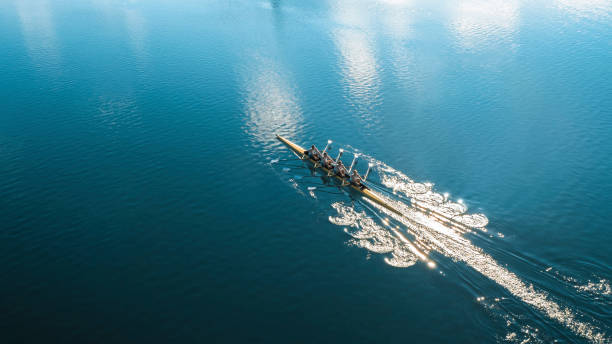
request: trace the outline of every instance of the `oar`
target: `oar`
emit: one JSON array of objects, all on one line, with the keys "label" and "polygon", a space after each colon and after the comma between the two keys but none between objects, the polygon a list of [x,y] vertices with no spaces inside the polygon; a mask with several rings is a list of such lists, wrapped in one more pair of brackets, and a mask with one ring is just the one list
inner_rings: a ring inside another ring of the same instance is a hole
[{"label": "oar", "polygon": [[343,195],[343,193],[341,192],[333,192],[322,190],[317,190],[317,192],[321,192],[331,194],[339,195]]},{"label": "oar", "polygon": [[[409,202],[413,209],[416,209],[422,212],[432,214],[436,218],[442,221],[448,221],[453,223],[458,226],[466,228],[470,228],[470,226],[464,224],[454,219],[454,215],[450,216],[424,206],[418,203],[427,203],[425,202],[417,201],[413,201],[413,199],[404,197],[404,196],[397,194],[383,188],[384,186],[379,187],[381,188],[376,188],[376,190],[383,192],[398,198],[405,201]],[[376,185],[380,185],[380,184],[373,182],[368,182]]]},{"label": "oar", "polygon": [[277,164],[280,166],[291,167],[297,169],[307,169],[307,167],[303,166],[287,164]]}]

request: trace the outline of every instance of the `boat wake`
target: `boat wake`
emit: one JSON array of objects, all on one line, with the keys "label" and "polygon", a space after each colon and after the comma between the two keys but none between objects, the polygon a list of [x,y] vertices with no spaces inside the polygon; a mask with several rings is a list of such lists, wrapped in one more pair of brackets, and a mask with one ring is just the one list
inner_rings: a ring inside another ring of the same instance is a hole
[{"label": "boat wake", "polygon": [[[461,200],[451,201],[449,195],[435,192],[433,183],[417,183],[401,172],[371,157],[365,156],[374,166],[374,170],[380,179],[380,183],[370,183],[373,192],[402,213],[399,215],[366,198],[360,198],[351,202],[337,201],[332,203],[333,213],[328,217],[331,223],[341,227],[350,237],[348,243],[373,253],[385,255],[384,260],[389,265],[400,268],[412,267],[420,261],[433,270],[440,264],[431,258],[433,252],[456,262],[461,262],[507,291],[511,297],[489,297],[480,296],[476,299],[487,311],[502,318],[509,332],[499,340],[514,343],[554,341],[552,333],[543,334],[535,324],[526,323],[522,318],[521,312],[511,311],[508,305],[513,300],[536,311],[539,318],[547,323],[556,323],[568,329],[574,334],[592,343],[611,343],[604,330],[605,326],[589,315],[564,305],[562,301],[530,283],[498,262],[481,248],[472,243],[464,234],[469,233],[476,235],[487,231],[488,218],[483,214],[470,214],[467,207]],[[574,287],[586,293],[610,294],[609,281],[599,280]],[[309,189],[311,196],[315,197],[316,189]]]}]

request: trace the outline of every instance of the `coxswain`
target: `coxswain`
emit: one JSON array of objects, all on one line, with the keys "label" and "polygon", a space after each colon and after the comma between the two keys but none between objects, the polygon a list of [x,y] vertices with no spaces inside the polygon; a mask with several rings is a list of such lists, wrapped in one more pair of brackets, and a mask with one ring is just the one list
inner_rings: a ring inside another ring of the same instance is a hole
[{"label": "coxswain", "polygon": [[308,156],[312,159],[316,161],[320,161],[322,156],[320,152],[315,146],[316,145],[312,145],[310,149],[307,152]]},{"label": "coxswain", "polygon": [[339,160],[335,165],[334,168],[334,173],[339,176],[339,177],[344,178],[347,176],[347,171],[345,167],[342,162],[342,161]]},{"label": "coxswain", "polygon": [[362,186],[362,179],[360,175],[358,174],[357,170],[353,170],[351,175],[350,178],[350,182],[354,185],[358,186]]},{"label": "coxswain", "polygon": [[327,152],[323,152],[323,154],[322,163],[325,168],[329,170],[333,169],[334,165],[334,163],[333,159],[329,156]]}]

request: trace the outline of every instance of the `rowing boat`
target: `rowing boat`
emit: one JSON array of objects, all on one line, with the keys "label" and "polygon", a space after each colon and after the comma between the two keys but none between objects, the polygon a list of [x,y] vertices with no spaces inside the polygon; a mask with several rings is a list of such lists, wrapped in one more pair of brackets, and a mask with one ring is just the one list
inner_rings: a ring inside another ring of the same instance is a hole
[{"label": "rowing boat", "polygon": [[346,184],[346,179],[335,174],[323,166],[319,165],[318,162],[312,159],[305,153],[307,150],[293,142],[277,134],[275,137],[289,147],[300,159],[311,162],[315,167],[325,171],[328,175],[333,176],[341,181],[342,185],[349,186],[354,190],[381,206],[399,215],[404,216],[401,211],[397,209],[372,192],[370,188],[363,182],[360,187],[350,183]]},{"label": "rowing boat", "polygon": [[[312,159],[306,154],[307,150],[304,148],[284,137],[277,134],[277,139],[283,143],[289,148],[302,160],[312,163],[315,169],[320,169],[326,172],[327,176],[332,176],[340,180],[342,186],[347,186],[378,205],[402,217],[406,218],[406,215],[398,209],[373,192],[367,185],[365,181],[359,186],[353,184],[347,181],[347,178],[342,178]],[[418,202],[411,202],[416,209],[423,211],[433,216],[439,220],[462,228],[466,228],[466,226],[445,215],[418,204]]]}]

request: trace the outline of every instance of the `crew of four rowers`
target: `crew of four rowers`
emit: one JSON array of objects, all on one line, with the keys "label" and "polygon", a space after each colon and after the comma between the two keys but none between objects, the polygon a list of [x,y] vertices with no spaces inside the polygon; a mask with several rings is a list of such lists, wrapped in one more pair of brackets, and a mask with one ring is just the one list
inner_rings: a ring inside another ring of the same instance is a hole
[{"label": "crew of four rowers", "polygon": [[[333,173],[342,178],[346,178],[349,174],[349,172],[339,158],[336,162],[330,157],[325,150],[322,154],[313,144],[310,149],[306,151],[306,154],[312,159],[316,161],[321,162],[322,166],[329,170],[335,172]],[[353,169],[349,179],[351,183],[358,186],[362,186],[362,178],[358,173],[356,169]]]}]

